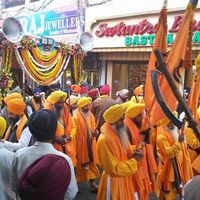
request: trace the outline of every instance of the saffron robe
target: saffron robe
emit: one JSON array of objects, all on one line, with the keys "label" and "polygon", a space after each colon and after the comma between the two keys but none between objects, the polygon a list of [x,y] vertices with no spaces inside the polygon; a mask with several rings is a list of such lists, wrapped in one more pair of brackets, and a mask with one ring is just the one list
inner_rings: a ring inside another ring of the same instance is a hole
[{"label": "saffron robe", "polygon": [[[74,113],[74,114],[73,118],[77,128],[76,131],[76,135],[77,155],[76,176],[78,182],[84,182],[88,181],[92,179],[95,179],[99,177],[99,172],[97,167],[98,161],[96,138],[92,134],[92,133],[95,129],[96,128],[94,115],[89,111],[88,119],[86,119],[83,113],[77,108]],[[88,169],[87,169],[82,166],[87,165],[88,165]]]},{"label": "saffron robe", "polygon": [[123,200],[134,200],[135,191],[134,186],[132,179],[132,175],[138,171],[137,162],[134,158],[128,158],[128,154],[121,143],[119,138],[111,126],[106,122],[101,128],[101,134],[98,139],[97,146],[99,158],[101,166],[104,170],[100,182],[97,196],[97,200],[107,200],[111,199],[116,200],[114,199]]}]

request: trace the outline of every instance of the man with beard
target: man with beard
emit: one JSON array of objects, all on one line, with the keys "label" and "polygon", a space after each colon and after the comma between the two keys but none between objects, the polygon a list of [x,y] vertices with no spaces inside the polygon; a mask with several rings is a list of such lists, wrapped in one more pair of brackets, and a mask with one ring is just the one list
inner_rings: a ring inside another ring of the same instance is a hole
[{"label": "man with beard", "polygon": [[41,93],[41,89],[39,88],[35,88],[34,90],[34,94],[30,101],[27,104],[27,113],[29,118],[30,116],[33,112],[38,111],[38,110],[43,108],[45,104],[45,102],[43,98],[42,100],[40,93]]},{"label": "man with beard", "polygon": [[101,127],[105,122],[104,118],[103,117],[104,112],[109,108],[115,104],[115,100],[113,100],[110,96],[110,87],[109,85],[105,85],[100,88],[100,94],[101,96],[96,99],[92,104],[92,113],[94,114],[95,118],[96,125],[99,132]]},{"label": "man with beard", "polygon": [[[155,186],[155,176],[157,171],[157,167],[155,159],[154,160],[153,146],[149,144],[145,143],[143,135],[141,134],[142,122],[142,121],[144,114],[145,105],[143,104],[136,104],[131,106],[126,110],[124,123],[128,128],[130,134],[131,142],[132,145],[135,145],[136,149],[141,148],[143,153],[143,157],[141,161],[138,162],[138,167],[139,171],[138,175],[141,179],[143,183],[143,188],[144,188],[141,192],[140,187],[137,187],[137,191],[139,195],[139,199],[142,200],[148,200],[149,198],[149,194],[151,193]],[[137,185],[137,180],[132,180],[136,182]]]},{"label": "man with beard", "polygon": [[21,99],[23,99],[22,95],[20,94],[22,93],[14,92],[9,94],[4,98],[4,101],[5,105],[1,111],[2,116],[3,116],[8,124],[9,124],[9,119],[7,118],[9,118],[7,109],[7,105],[8,101],[16,98]]},{"label": "man with beard", "polygon": [[160,162],[159,163],[158,170],[159,168],[156,187],[156,191],[157,195],[160,199],[165,198],[163,199],[169,200],[176,199],[177,195],[181,193],[182,187],[187,181],[191,179],[193,175],[191,165],[190,159],[187,150],[186,145],[184,142],[184,135],[179,134],[177,127],[167,118],[165,118],[160,121],[160,126],[157,127],[157,136],[156,140],[157,152]]},{"label": "man with beard", "polygon": [[137,173],[138,169],[137,165],[137,161],[142,160],[142,153],[141,149],[131,150],[130,146],[131,142],[129,135],[127,134],[127,130],[124,126],[124,118],[125,110],[123,105],[114,105],[107,110],[104,114],[104,118],[106,122],[101,129],[101,134],[98,140],[97,146],[100,163],[104,171],[101,177],[97,198],[97,200],[107,199],[130,200],[134,200],[136,195],[134,185],[132,179],[133,174]]},{"label": "man with beard", "polygon": [[28,146],[31,145],[32,140],[32,136],[27,126],[27,118],[24,113],[24,112],[26,105],[23,99],[16,99],[18,98],[10,100],[7,103],[7,108],[9,119],[9,124],[4,137],[4,143],[6,148],[11,151],[15,151],[14,152],[20,149]]},{"label": "man with beard", "polygon": [[66,103],[67,93],[60,91],[54,91],[56,92],[52,92],[48,98],[46,103],[45,108],[52,111],[56,114],[58,123],[57,126],[54,143],[54,147],[55,149],[64,153],[68,155],[72,160],[74,165],[76,165],[76,152],[72,140],[75,136],[76,132],[76,129],[74,124],[72,120],[70,112]]},{"label": "man with beard", "polygon": [[96,144],[96,130],[95,119],[90,109],[92,101],[93,100],[89,97],[82,97],[78,102],[78,107],[75,111],[74,116],[75,123],[77,127],[76,137],[77,151],[77,162],[76,173],[77,181],[79,182],[83,182],[90,181],[91,191],[92,192],[97,192],[98,187],[97,186],[95,182],[95,178],[96,180],[99,176],[99,172],[98,169],[96,165],[98,164],[97,149]]}]

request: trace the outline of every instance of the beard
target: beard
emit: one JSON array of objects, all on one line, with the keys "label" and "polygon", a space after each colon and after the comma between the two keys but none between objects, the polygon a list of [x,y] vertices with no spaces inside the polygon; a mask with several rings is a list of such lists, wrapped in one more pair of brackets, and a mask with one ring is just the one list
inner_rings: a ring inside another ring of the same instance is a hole
[{"label": "beard", "polygon": [[20,119],[20,117],[18,116],[14,118],[9,118],[9,120],[10,124],[15,125]]},{"label": "beard", "polygon": [[60,118],[63,112],[63,107],[61,106],[55,106],[55,112],[58,119]]},{"label": "beard", "polygon": [[178,141],[179,134],[178,133],[178,128],[175,126],[171,126],[173,127],[167,128],[167,129],[175,141]]},{"label": "beard", "polygon": [[127,127],[122,124],[121,126],[118,126],[114,124],[115,125],[112,125],[113,128],[117,134],[121,142],[123,147],[127,150],[129,149],[130,142],[128,132]]}]

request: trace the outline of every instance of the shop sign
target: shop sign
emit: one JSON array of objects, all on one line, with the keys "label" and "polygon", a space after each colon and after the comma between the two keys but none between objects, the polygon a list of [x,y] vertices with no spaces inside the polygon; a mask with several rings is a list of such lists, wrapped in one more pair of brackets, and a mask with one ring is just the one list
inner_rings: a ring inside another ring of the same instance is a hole
[{"label": "shop sign", "polygon": [[[25,34],[30,35],[40,36],[47,37],[57,36],[71,34],[76,34],[78,33],[79,23],[79,15],[77,9],[71,7],[71,9],[67,7],[63,8],[58,8],[52,11],[43,12],[28,16],[23,16],[17,17],[17,18],[23,26]],[[83,22],[85,17],[83,17]],[[83,11],[84,15],[85,16],[85,11],[84,13]],[[84,25],[83,28],[84,30]]]},{"label": "shop sign", "polygon": [[[124,36],[125,40],[124,44],[127,46],[131,46],[131,45],[135,46],[140,45],[144,46],[147,45],[153,45],[157,28],[157,24],[154,25],[146,19],[144,19],[137,24],[129,25],[125,24],[125,22],[121,22],[114,26],[109,27],[107,23],[103,23],[99,25],[97,30],[95,32],[96,37],[101,38],[117,37],[121,37]],[[175,16],[172,25],[168,28],[169,33],[167,36],[167,44],[172,44],[174,41],[175,37],[175,33],[177,33],[183,20],[183,16]],[[193,29],[194,33],[193,38],[193,43],[196,44],[200,44],[200,21],[194,20],[193,25]]]}]

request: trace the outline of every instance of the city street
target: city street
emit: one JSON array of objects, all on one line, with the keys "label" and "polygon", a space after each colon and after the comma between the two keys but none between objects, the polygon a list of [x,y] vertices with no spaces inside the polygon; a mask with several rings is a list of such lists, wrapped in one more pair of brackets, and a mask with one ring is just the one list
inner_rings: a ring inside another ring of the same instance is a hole
[{"label": "city street", "polygon": [[[90,192],[90,189],[89,184],[85,183],[81,183],[80,185],[79,183],[79,193],[78,193],[76,198],[74,199],[77,200],[95,200],[96,198],[96,194]],[[152,196],[151,194],[149,200],[157,200],[157,199],[153,193]]]}]

